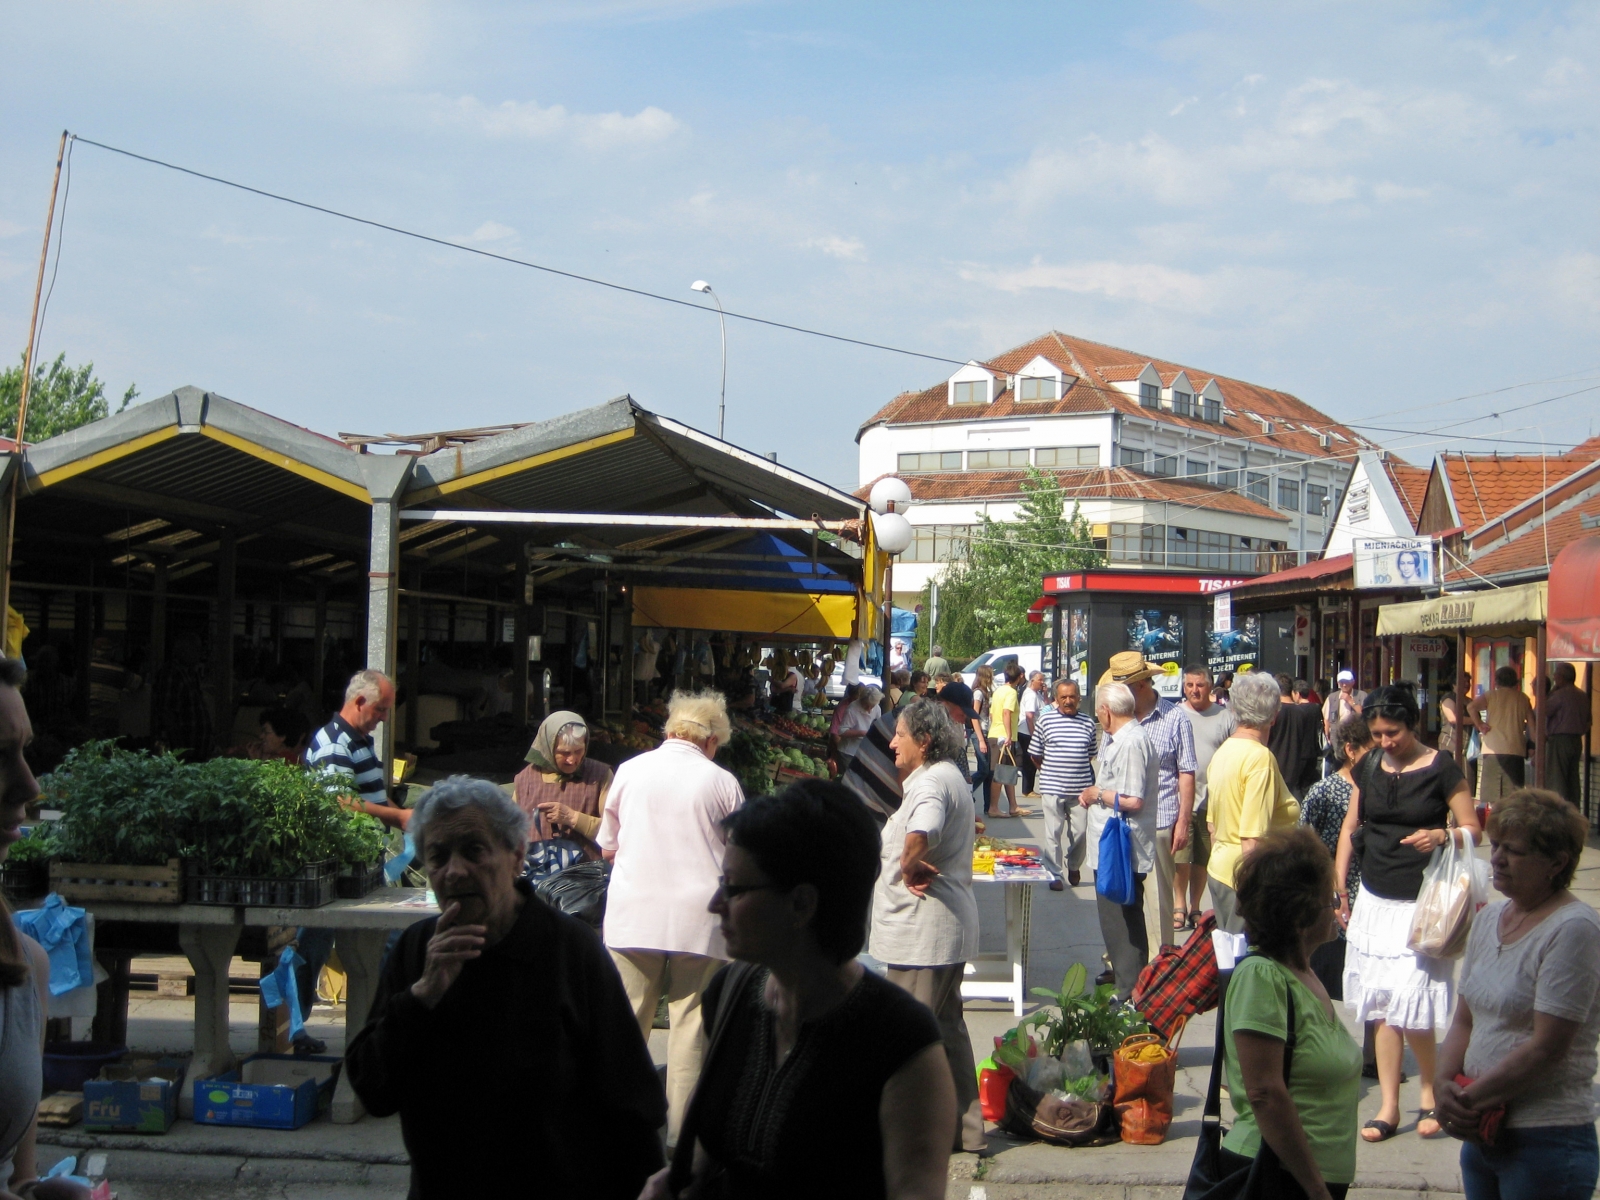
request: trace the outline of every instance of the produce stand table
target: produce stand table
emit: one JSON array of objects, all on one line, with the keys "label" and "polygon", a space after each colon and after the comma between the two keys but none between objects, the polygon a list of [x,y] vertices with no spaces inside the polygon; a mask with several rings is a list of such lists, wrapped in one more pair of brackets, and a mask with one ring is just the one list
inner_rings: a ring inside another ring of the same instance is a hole
[{"label": "produce stand table", "polygon": [[[380,960],[387,935],[437,913],[437,907],[418,903],[424,890],[384,887],[360,899],[341,899],[317,908],[280,908],[144,903],[120,901],[71,901],[94,915],[99,928],[116,921],[177,927],[178,943],[194,969],[194,1051],[187,1080],[201,1079],[230,1069],[236,1064],[229,1043],[229,964],[245,927],[300,926],[334,929],[336,947],[347,974],[346,1047],[364,1025],[375,993]],[[345,1074],[341,1072],[329,1115],[335,1123],[353,1123],[365,1113]],[[192,1118],[193,1090],[187,1083],[180,1096],[180,1114]],[[22,904],[30,908],[41,900]]]},{"label": "produce stand table", "polygon": [[1006,950],[1002,953],[981,953],[967,963],[961,990],[962,998],[1010,1000],[1015,1015],[1021,1018],[1027,997],[1032,887],[1039,883],[1047,883],[1054,877],[1047,868],[1015,870],[1004,876],[974,873],[973,884],[999,885],[1003,888],[1006,928]]}]

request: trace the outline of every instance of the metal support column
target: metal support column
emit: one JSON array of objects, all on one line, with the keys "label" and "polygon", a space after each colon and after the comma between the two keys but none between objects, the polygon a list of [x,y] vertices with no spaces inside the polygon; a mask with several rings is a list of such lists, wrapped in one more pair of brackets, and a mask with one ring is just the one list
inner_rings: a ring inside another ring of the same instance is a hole
[{"label": "metal support column", "polygon": [[213,614],[212,662],[211,675],[213,686],[214,738],[218,748],[231,745],[234,714],[233,649],[236,588],[236,541],[234,533],[226,532],[221,535],[216,565],[217,575],[216,603]]}]

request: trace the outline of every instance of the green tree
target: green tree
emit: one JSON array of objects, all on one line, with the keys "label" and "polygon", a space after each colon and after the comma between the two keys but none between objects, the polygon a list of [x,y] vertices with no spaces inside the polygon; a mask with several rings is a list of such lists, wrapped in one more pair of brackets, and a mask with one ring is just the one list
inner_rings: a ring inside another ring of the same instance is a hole
[{"label": "green tree", "polygon": [[[991,647],[1039,642],[1041,629],[1027,621],[1028,608],[1040,595],[1041,580],[1045,574],[1103,566],[1104,554],[1094,548],[1091,529],[1075,502],[1069,515],[1057,477],[1030,467],[1023,483],[1018,515],[1013,521],[995,521],[985,514],[962,555],[951,562],[939,584],[937,630],[930,630],[926,621],[919,625],[916,653],[923,656],[937,639],[953,664],[964,662]],[[925,590],[922,600],[924,614],[931,612],[931,591]]]},{"label": "green tree", "polygon": [[[24,441],[39,442],[107,416],[110,411],[103,382],[94,377],[92,361],[74,369],[66,365],[64,352],[48,366],[36,364],[29,396],[28,427]],[[21,361],[0,373],[0,437],[15,436],[24,367]],[[129,384],[117,412],[125,410],[138,396],[136,386]]]}]

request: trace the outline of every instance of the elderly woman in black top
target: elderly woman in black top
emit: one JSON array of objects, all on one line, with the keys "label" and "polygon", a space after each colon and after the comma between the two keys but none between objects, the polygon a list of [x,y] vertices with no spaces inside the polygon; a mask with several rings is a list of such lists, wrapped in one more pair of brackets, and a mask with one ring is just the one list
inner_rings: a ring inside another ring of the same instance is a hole
[{"label": "elderly woman in black top", "polygon": [[409,829],[443,912],[407,928],[389,956],[366,1026],[350,1044],[345,1063],[357,1095],[374,1115],[400,1113],[403,1138],[411,1158],[411,1200],[465,1195],[578,1196],[631,1200],[663,1159],[658,1135],[666,1114],[665,1096],[615,968],[591,928],[541,903],[520,875],[526,846],[526,816],[501,789],[485,781],[455,775],[431,788],[414,807]]},{"label": "elderly woman in black top", "polygon": [[810,780],[749,802],[722,822],[730,835],[721,885],[711,903],[736,962],[714,977],[702,1000],[710,1045],[672,1166],[652,1180],[645,1198],[828,1197],[939,1200],[945,1193],[956,1097],[938,1026],[929,1010],[902,989],[863,969],[856,958],[863,945],[880,852],[879,832],[864,805],[839,784]]},{"label": "elderly woman in black top", "polygon": [[1467,783],[1454,760],[1417,740],[1418,706],[1410,690],[1389,684],[1366,695],[1362,713],[1378,746],[1364,756],[1353,776],[1354,785],[1340,836],[1335,879],[1344,881],[1354,856],[1360,855],[1359,895],[1352,899],[1340,886],[1340,919],[1346,926],[1345,1003],[1359,1021],[1374,1021],[1374,1048],[1382,1098],[1378,1114],[1364,1125],[1361,1136],[1369,1143],[1394,1137],[1400,1123],[1399,1090],[1404,1045],[1409,1044],[1419,1065],[1421,1104],[1416,1130],[1421,1137],[1440,1136],[1441,1128],[1434,1111],[1435,1036],[1447,1027],[1452,996],[1451,962],[1414,953],[1407,944],[1423,873],[1433,851],[1450,839],[1479,838],[1481,830]]}]

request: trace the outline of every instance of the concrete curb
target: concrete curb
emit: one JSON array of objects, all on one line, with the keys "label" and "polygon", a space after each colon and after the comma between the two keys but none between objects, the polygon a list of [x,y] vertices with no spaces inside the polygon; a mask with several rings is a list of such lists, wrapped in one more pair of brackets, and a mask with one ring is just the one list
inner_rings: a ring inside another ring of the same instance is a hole
[{"label": "concrete curb", "polygon": [[216,1139],[202,1146],[189,1142],[163,1140],[157,1137],[128,1134],[105,1134],[39,1129],[38,1145],[80,1152],[86,1150],[116,1151],[166,1159],[190,1158],[266,1162],[312,1162],[394,1166],[409,1171],[409,1155],[359,1150],[344,1151],[322,1148],[304,1148],[288,1146],[263,1155],[262,1130],[223,1131]]}]

